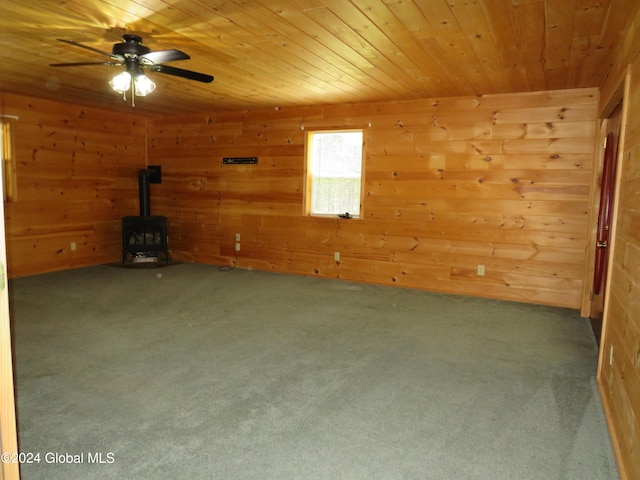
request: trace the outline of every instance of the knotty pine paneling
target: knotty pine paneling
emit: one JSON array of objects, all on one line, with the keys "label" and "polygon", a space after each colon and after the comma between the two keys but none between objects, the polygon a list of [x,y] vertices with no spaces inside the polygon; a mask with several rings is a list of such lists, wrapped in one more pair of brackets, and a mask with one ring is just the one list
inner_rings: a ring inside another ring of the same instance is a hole
[{"label": "knotty pine paneling", "polygon": [[[146,121],[144,117],[3,93],[1,99],[2,113],[19,116],[14,123],[13,133],[15,145],[17,184],[17,201],[5,203],[8,267],[9,277],[15,277],[85,266],[119,261],[121,257],[121,217],[139,214],[137,172],[146,165]],[[76,243],[76,251],[71,250],[71,242]]]},{"label": "knotty pine paneling", "polygon": [[[598,95],[595,89],[574,90],[325,106],[248,110],[161,118],[149,121],[149,162],[163,166],[163,184],[151,190],[156,213],[168,216],[172,251],[174,259],[293,273],[580,308],[593,172]],[[361,219],[316,218],[303,216],[304,147],[307,130],[344,127],[365,129],[364,199]],[[221,165],[223,156],[258,156],[258,165]],[[235,233],[241,233],[241,252],[234,253]],[[476,276],[478,264],[486,265],[486,276]],[[334,252],[341,253],[341,262],[334,262]]]},{"label": "knotty pine paneling", "polygon": [[599,87],[609,76],[613,50],[621,42],[630,20],[640,8],[639,0],[511,0],[454,1],[450,0],[262,0],[218,2],[199,0],[162,1],[118,0],[85,0],[43,1],[3,0],[0,5],[3,34],[0,38],[0,83],[6,91],[129,112],[129,102],[117,101],[106,83],[109,73],[104,68],[50,68],[51,63],[100,61],[103,57],[54,40],[59,36],[107,52],[126,32],[142,34],[144,44],[154,51],[176,48],[189,54],[191,58],[182,68],[213,74],[217,78],[210,84],[151,74],[158,87],[152,96],[137,100],[136,111],[151,115],[265,107],[366,102],[593,87]]},{"label": "knotty pine paneling", "polygon": [[[604,318],[598,378],[606,414],[623,480],[640,479],[640,273],[640,205],[638,201],[640,190],[640,42],[640,14],[638,14],[619,51],[616,60],[616,70],[621,71],[631,64],[629,83],[629,96],[625,99],[627,106],[627,117],[621,155],[622,164],[620,168],[617,224],[614,232],[612,265],[609,275],[609,289],[604,311]],[[602,98],[603,106],[609,103],[613,94]],[[617,85],[607,85],[606,92],[615,92]],[[608,360],[613,349],[612,362]]]}]

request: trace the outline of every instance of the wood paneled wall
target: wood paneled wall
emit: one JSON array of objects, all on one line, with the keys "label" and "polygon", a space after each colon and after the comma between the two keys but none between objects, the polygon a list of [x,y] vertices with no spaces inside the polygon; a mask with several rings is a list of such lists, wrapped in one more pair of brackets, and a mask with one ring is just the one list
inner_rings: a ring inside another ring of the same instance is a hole
[{"label": "wood paneled wall", "polygon": [[[596,88],[532,93],[433,99],[419,101],[239,111],[161,118],[149,122],[149,163],[163,165],[163,184],[152,190],[153,213],[169,217],[170,243],[174,259],[295,273],[579,308],[581,301],[597,121],[598,92]],[[361,219],[303,217],[303,191],[305,134],[310,128],[359,127],[365,128],[365,181]],[[258,165],[221,165],[222,156],[259,156]],[[235,233],[241,234],[241,250],[234,256]],[[477,276],[477,265],[485,265],[486,276]],[[334,262],[334,252],[341,253],[341,262]]]},{"label": "wood paneled wall", "polygon": [[[605,312],[598,377],[604,405],[623,480],[640,479],[640,12],[635,18],[618,53],[615,72],[624,72],[631,63],[628,81],[627,111],[624,137],[622,145],[616,227],[614,231],[613,254]],[[614,92],[622,78],[616,74],[604,88],[604,92]],[[614,94],[610,93],[602,99],[604,104],[609,103]]]},{"label": "wood paneled wall", "polygon": [[[137,171],[146,165],[146,121],[144,117],[101,110],[3,93],[1,99],[2,113],[20,117],[13,125],[17,180],[17,201],[5,203],[8,265],[9,275],[13,277],[117,261],[121,258],[121,216],[138,214],[138,194]],[[70,249],[73,241],[77,250]]]}]

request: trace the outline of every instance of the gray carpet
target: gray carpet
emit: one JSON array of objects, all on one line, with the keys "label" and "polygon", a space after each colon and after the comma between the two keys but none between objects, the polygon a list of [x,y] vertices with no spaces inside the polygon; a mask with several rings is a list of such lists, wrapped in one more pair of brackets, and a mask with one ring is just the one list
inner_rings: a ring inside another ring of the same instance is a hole
[{"label": "gray carpet", "polygon": [[15,344],[20,450],[40,455],[40,462],[22,465],[23,480],[152,479],[434,479],[543,479],[610,480],[618,477],[595,380],[597,350],[589,322],[571,310],[247,270],[220,271],[214,266],[179,264],[157,269],[129,269],[101,266],[11,280],[10,295]]}]

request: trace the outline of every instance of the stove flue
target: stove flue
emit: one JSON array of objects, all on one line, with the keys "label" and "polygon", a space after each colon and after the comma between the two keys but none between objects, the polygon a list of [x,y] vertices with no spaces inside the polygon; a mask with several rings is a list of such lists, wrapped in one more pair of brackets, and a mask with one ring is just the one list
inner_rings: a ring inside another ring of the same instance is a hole
[{"label": "stove flue", "polygon": [[139,200],[140,216],[150,216],[150,183],[161,183],[161,166],[149,166],[145,169],[141,169],[138,174],[139,192]]}]

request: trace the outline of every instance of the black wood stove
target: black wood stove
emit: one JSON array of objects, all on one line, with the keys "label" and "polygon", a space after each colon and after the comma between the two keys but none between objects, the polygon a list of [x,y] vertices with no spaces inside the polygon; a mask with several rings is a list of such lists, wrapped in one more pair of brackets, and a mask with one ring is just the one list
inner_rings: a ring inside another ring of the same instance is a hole
[{"label": "black wood stove", "polygon": [[161,183],[161,166],[150,166],[139,171],[140,216],[127,216],[122,219],[123,251],[122,261],[123,265],[142,265],[165,264],[169,262],[168,247],[167,218],[163,216],[150,216],[150,183]]}]

